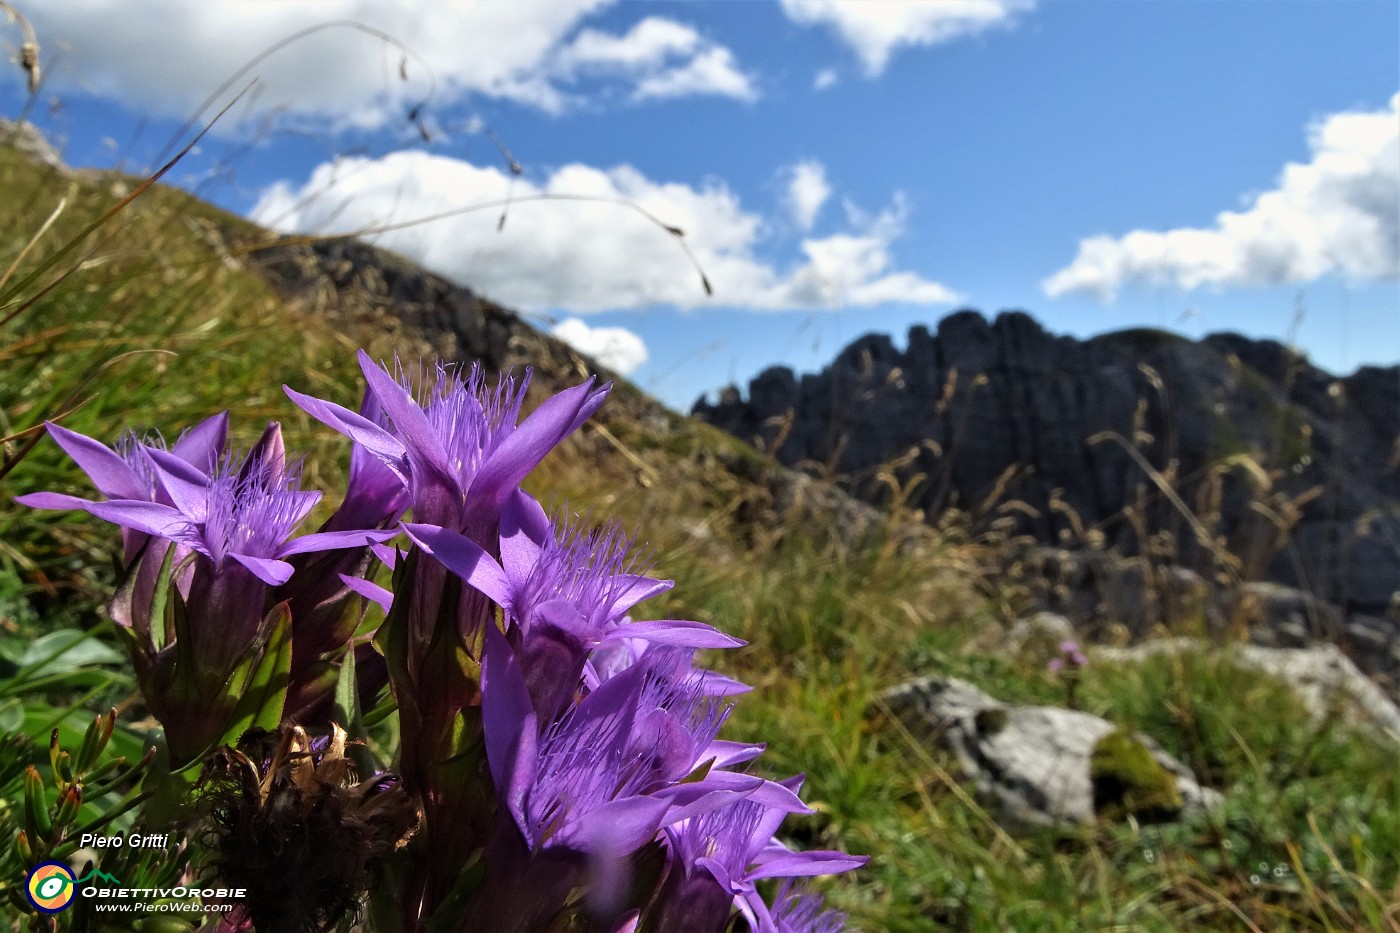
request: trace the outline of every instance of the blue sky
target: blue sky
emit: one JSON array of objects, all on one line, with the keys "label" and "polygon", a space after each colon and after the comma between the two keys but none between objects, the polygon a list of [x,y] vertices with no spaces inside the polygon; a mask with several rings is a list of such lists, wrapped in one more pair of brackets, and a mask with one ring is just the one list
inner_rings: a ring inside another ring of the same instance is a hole
[{"label": "blue sky", "polygon": [[[1029,310],[1051,330],[1084,336],[1130,326],[1162,326],[1193,336],[1222,329],[1294,341],[1333,372],[1400,361],[1400,97],[1400,5],[1393,2],[1156,2],[833,0],[715,3],[536,0],[403,4],[347,0],[182,3],[177,0],[16,0],[39,34],[47,80],[32,114],[75,164],[148,168],[183,120],[222,81],[268,45],[319,23],[350,20],[397,38],[410,52],[400,77],[400,49],[349,27],[322,29],[251,69],[259,83],[177,172],[177,182],[228,208],[286,230],[338,232],[384,225],[505,197],[546,193],[626,198],[678,227],[716,289],[709,298],[675,239],[622,206],[554,200],[514,204],[501,231],[496,208],[382,233],[380,242],[529,315],[611,361],[675,408],[774,363],[817,369],[848,341],[872,329],[897,335],[963,307]],[[26,104],[21,73],[0,76],[0,114],[13,118]],[[488,130],[509,148],[524,172],[513,182]],[[422,98],[427,142],[405,116]],[[20,33],[1,32],[12,52]]]}]

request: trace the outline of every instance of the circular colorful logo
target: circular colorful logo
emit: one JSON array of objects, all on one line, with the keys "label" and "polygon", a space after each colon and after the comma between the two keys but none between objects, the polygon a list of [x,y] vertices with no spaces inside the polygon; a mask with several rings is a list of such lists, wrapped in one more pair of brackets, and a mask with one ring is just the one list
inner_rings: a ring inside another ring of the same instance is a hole
[{"label": "circular colorful logo", "polygon": [[38,911],[48,914],[55,914],[69,907],[75,896],[76,880],[74,875],[66,864],[54,861],[47,861],[34,866],[29,872],[26,883],[26,893],[30,902]]}]

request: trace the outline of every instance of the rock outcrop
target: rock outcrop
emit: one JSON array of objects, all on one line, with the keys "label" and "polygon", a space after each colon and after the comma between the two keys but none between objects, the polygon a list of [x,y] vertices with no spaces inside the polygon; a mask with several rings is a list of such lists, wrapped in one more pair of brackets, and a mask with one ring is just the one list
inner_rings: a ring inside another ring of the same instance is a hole
[{"label": "rock outcrop", "polygon": [[[534,368],[534,384],[556,392],[592,374],[609,375],[604,368],[516,313],[384,249],[354,240],[334,238],[312,242],[278,241],[257,246],[251,267],[302,313],[319,316],[346,334],[369,335],[371,353],[394,352],[403,360],[436,358],[479,362],[489,371]],[[928,527],[914,521],[889,525],[880,512],[829,483],[820,482],[758,455],[742,444],[705,444],[704,457],[745,486],[743,509],[755,523],[770,523],[779,516],[791,521],[811,520],[839,529],[842,540],[855,545],[877,531],[904,541],[927,537]],[[598,433],[598,426],[644,433],[654,443],[681,430],[682,418],[624,380],[615,380],[614,391],[590,429],[575,436],[572,443],[602,450],[615,443]],[[712,429],[694,426],[710,435]]]},{"label": "rock outcrop", "polygon": [[[1334,716],[1378,740],[1400,745],[1400,707],[1334,645],[1316,645],[1309,647],[1277,648],[1254,645],[1236,645],[1227,650],[1225,656],[1238,665],[1272,676],[1288,686],[1318,726],[1323,726]],[[1098,648],[1093,651],[1095,661],[1136,662],[1155,655],[1200,652],[1203,646],[1200,642],[1187,638],[1169,638],[1150,641],[1128,648]]]},{"label": "rock outcrop", "polygon": [[30,123],[16,123],[0,117],[0,146],[12,147],[32,161],[62,171],[68,170],[60,154],[37,127]]},{"label": "rock outcrop", "polygon": [[1132,816],[1140,822],[1164,822],[1215,806],[1223,799],[1217,791],[1200,786],[1189,768],[1168,754],[1149,736],[1126,733],[1104,719],[1081,711],[1045,706],[1008,706],[959,678],[928,677],[899,687],[883,695],[882,702],[917,738],[940,745],[952,753],[981,796],[996,811],[1001,821],[1012,828],[1064,827]]},{"label": "rock outcrop", "polygon": [[1400,618],[1342,612],[1338,607],[1302,590],[1263,580],[1230,584],[1206,578],[1190,570],[1140,557],[1125,558],[1102,550],[1078,550],[1032,545],[1006,549],[996,573],[1001,579],[1014,578],[1021,584],[1028,602],[1027,611],[1063,617],[1079,637],[1092,641],[1140,640],[1165,633],[1186,631],[1218,638],[1244,635],[1261,647],[1299,648],[1320,643],[1338,644],[1349,651],[1364,671],[1400,687]]},{"label": "rock outcrop", "polygon": [[1349,612],[1382,617],[1393,611],[1400,580],[1400,369],[1367,367],[1337,379],[1277,342],[1216,333],[1198,342],[1156,330],[1130,330],[1084,341],[1050,334],[1024,312],[1005,312],[992,321],[966,310],[941,320],[936,334],[918,325],[902,351],[885,335],[862,336],[820,373],[798,377],[788,368],[770,368],[750,382],[747,400],[731,387],[713,404],[702,398],[693,413],[723,429],[764,446],[784,465],[819,464],[834,470],[853,493],[875,503],[889,490],[877,475],[893,462],[903,480],[922,477],[911,503],[933,516],[952,504],[977,514],[1012,498],[1026,506],[1013,512],[1018,530],[1046,544],[1077,548],[1087,543],[1127,555],[1146,554],[1212,578],[1226,571],[1238,580],[1268,580],[1306,591]]}]

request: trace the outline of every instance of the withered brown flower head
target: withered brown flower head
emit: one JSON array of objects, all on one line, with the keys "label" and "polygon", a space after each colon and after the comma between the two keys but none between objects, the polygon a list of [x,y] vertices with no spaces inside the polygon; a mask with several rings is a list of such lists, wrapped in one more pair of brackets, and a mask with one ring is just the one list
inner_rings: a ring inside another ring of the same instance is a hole
[{"label": "withered brown flower head", "polygon": [[381,861],[406,843],[419,824],[418,806],[391,771],[360,779],[346,754],[347,733],[334,724],[332,735],[311,739],[300,726],[282,727],[275,731],[249,730],[235,748],[223,747],[206,758],[199,793],[204,805],[214,860],[212,867],[220,886],[246,888],[249,893],[240,913],[260,932],[328,930],[347,914],[358,909]]}]

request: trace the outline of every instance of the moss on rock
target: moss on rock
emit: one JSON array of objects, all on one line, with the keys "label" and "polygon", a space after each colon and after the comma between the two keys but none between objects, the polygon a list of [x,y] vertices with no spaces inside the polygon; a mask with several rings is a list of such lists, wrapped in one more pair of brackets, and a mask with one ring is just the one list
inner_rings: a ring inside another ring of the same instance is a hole
[{"label": "moss on rock", "polygon": [[1142,823],[1166,822],[1176,818],[1182,810],[1183,802],[1176,777],[1159,763],[1148,748],[1126,731],[1119,729],[1106,735],[1095,744],[1090,765],[1095,813],[1101,819],[1118,821],[1130,815]]},{"label": "moss on rock", "polygon": [[1009,718],[1007,710],[1001,707],[982,709],[975,715],[974,720],[979,734],[983,736],[990,736],[1000,732],[1006,727]]}]

